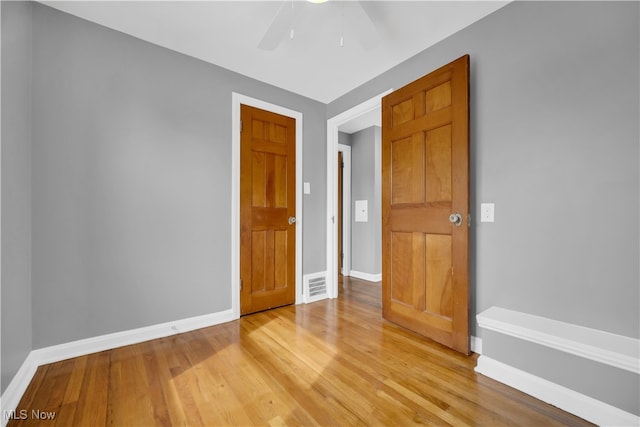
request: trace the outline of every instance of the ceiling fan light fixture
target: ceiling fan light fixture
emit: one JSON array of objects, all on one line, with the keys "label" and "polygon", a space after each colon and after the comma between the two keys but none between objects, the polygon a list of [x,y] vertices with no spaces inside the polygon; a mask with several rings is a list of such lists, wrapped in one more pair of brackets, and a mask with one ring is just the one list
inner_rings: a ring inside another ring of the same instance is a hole
[{"label": "ceiling fan light fixture", "polygon": [[329,0],[307,0],[308,2],[316,4],[319,4],[327,2]]}]

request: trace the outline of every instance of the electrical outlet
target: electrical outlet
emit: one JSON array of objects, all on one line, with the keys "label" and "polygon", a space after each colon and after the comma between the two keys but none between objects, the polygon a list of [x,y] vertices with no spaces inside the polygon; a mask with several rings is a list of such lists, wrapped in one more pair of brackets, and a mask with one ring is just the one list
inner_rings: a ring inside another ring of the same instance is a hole
[{"label": "electrical outlet", "polygon": [[494,203],[481,203],[481,209],[480,218],[481,222],[494,222]]}]

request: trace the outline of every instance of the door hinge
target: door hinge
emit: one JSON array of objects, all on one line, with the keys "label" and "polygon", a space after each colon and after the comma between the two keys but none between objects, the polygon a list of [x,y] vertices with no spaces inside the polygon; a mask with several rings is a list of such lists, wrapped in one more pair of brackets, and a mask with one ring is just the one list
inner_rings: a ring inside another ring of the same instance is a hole
[{"label": "door hinge", "polygon": [[240,289],[242,292],[243,288],[243,281],[241,278],[240,283]]},{"label": "door hinge", "polygon": [[240,132],[243,132],[243,123],[241,119],[239,124]]},{"label": "door hinge", "polygon": [[341,162],[341,168],[344,168],[344,162]]},{"label": "door hinge", "polygon": [[468,219],[467,217],[468,222],[467,220],[468,228],[472,227],[471,226],[471,214],[468,214]]}]

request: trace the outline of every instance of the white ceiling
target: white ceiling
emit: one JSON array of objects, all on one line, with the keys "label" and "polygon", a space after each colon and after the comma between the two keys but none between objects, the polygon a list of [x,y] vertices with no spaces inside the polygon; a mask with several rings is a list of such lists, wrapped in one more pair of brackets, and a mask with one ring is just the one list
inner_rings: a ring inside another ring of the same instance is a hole
[{"label": "white ceiling", "polygon": [[[322,4],[314,4],[304,1],[133,1],[55,1],[42,1],[52,7],[159,45],[203,60],[324,103],[328,103],[423,50],[505,5],[509,1],[375,1],[367,7],[382,40],[376,47],[365,49],[358,37],[367,25],[357,3],[353,1],[332,1]],[[274,51],[260,50],[258,45],[281,7],[293,7],[297,13],[293,24],[295,35],[291,41],[288,32]],[[340,36],[344,34],[344,47],[340,47]]]}]

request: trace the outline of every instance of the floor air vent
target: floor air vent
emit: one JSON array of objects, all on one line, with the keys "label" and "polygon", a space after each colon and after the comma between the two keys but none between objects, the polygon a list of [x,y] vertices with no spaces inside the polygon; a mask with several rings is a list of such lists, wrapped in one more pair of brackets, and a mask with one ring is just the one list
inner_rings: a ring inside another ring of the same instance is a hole
[{"label": "floor air vent", "polygon": [[323,273],[317,273],[315,274],[306,275],[304,282],[305,284],[306,302],[311,302],[327,298],[328,296],[326,280],[326,275]]}]

